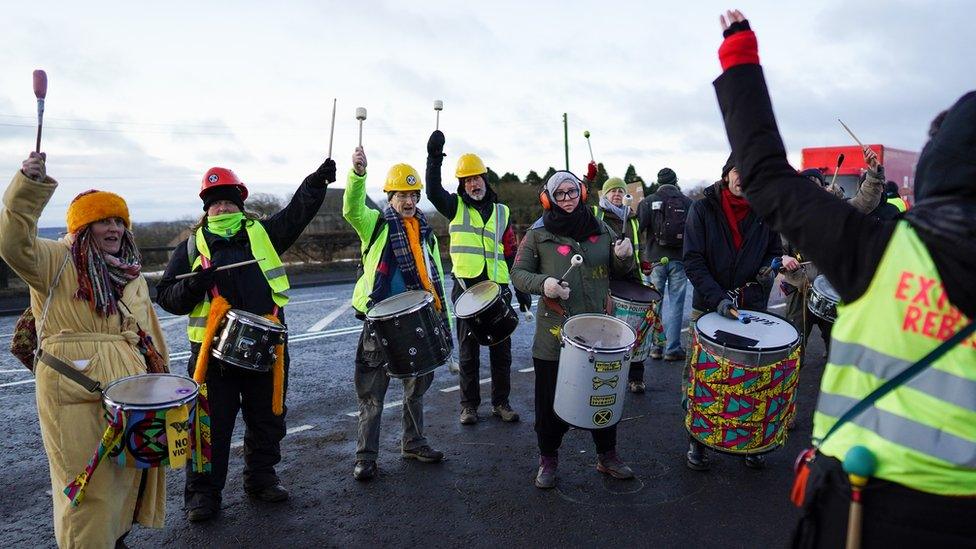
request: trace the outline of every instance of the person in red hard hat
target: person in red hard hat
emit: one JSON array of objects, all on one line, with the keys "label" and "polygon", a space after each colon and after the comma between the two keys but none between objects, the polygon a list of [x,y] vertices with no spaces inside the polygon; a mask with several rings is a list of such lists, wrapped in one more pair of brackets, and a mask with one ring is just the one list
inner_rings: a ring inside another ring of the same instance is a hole
[{"label": "person in red hard hat", "polygon": [[[276,214],[263,218],[246,211],[247,187],[233,171],[219,167],[211,168],[203,177],[200,193],[205,213],[184,245],[177,247],[157,288],[157,302],[172,314],[189,315],[187,334],[191,344],[188,372],[199,383],[206,383],[210,407],[212,444],[211,471],[203,473],[187,470],[185,501],[189,521],[202,521],[212,519],[220,509],[222,490],[226,480],[232,433],[238,412],[242,410],[245,424],[244,447],[244,489],[252,498],[268,502],[279,502],[288,499],[288,493],[280,484],[274,467],[280,460],[280,441],[285,435],[285,393],[289,360],[286,344],[278,349],[276,362],[269,372],[261,372],[242,368],[210,356],[210,345],[228,311],[234,309],[274,319],[284,324],[284,306],[288,301],[289,282],[280,257],[297,239],[318,211],[325,197],[327,184],[335,181],[336,165],[332,159],[327,159],[315,172],[306,177],[287,206]],[[254,259],[259,262],[217,272],[216,268]],[[177,281],[175,276],[192,272],[197,274]]]}]

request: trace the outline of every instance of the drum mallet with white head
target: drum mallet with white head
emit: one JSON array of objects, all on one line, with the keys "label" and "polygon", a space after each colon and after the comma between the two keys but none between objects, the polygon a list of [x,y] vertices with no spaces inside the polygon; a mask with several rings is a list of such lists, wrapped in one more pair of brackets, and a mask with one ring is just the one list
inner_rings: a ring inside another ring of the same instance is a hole
[{"label": "drum mallet with white head", "polygon": [[590,133],[587,129],[583,133],[583,134],[587,142],[588,147],[591,157],[591,161],[595,163],[595,161],[590,142]]},{"label": "drum mallet with white head", "polygon": [[362,107],[356,107],[356,118],[359,122],[359,147],[362,147],[362,133],[363,121],[365,121],[367,117],[367,112],[366,108]]},{"label": "drum mallet with white head", "polygon": [[443,100],[434,100],[434,109],[436,112],[435,130],[439,130],[439,115],[443,108]]},{"label": "drum mallet with white head", "polygon": [[40,154],[40,148],[44,107],[48,83],[45,71],[36,69],[33,73],[33,88],[37,102],[37,115],[38,121],[36,139],[36,152]]},{"label": "drum mallet with white head", "polygon": [[560,279],[560,282],[564,283],[566,282],[566,278],[571,272],[575,268],[579,266],[583,263],[583,257],[579,254],[575,254],[571,259],[571,263],[569,267],[564,274]]}]

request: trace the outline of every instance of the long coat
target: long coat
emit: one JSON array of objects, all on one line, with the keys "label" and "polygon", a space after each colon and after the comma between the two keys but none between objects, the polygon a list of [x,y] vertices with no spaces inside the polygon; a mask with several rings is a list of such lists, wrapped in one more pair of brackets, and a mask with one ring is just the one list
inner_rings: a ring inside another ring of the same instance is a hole
[{"label": "long coat", "polygon": [[[41,330],[40,349],[70,364],[84,365],[80,372],[104,385],[116,379],[146,372],[146,365],[138,348],[137,323],[149,334],[164,359],[168,353],[145,279],[141,276],[128,283],[121,299],[131,311],[104,317],[97,315],[88,302],[73,297],[78,288],[76,267],[70,259],[65,263],[74,235],[55,241],[36,237],[38,218],[57,187],[56,180],[32,181],[19,170],[3,196],[3,206],[0,210],[0,257],[29,285],[31,308]],[[42,438],[49,463],[56,540],[61,547],[113,547],[117,539],[131,529],[133,520],[148,527],[163,527],[165,504],[165,474],[162,468],[147,469],[138,515],[134,517],[143,470],[121,467],[105,459],[94,473],[78,506],[72,508],[62,490],[85,468],[107,427],[100,394],[91,393],[40,361],[36,367],[36,398]],[[65,267],[54,290],[44,327],[40,325],[45,300],[63,263]]]}]

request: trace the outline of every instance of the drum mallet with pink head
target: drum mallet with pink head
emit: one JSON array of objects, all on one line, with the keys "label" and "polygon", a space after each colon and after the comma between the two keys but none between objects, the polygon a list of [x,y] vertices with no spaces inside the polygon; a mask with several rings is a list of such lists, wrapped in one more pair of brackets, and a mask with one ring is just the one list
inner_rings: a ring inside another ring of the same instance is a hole
[{"label": "drum mallet with pink head", "polygon": [[35,96],[37,100],[37,114],[38,120],[36,140],[36,148],[35,152],[40,153],[40,148],[44,108],[48,82],[46,72],[39,69],[33,72],[33,88]]},{"label": "drum mallet with pink head", "polygon": [[443,108],[443,100],[434,100],[434,109],[436,112],[435,130],[439,130],[439,115]]},{"label": "drum mallet with pink head", "polygon": [[587,129],[583,133],[585,139],[586,139],[588,147],[591,157],[591,161],[595,163],[595,161],[590,142],[590,133]]}]

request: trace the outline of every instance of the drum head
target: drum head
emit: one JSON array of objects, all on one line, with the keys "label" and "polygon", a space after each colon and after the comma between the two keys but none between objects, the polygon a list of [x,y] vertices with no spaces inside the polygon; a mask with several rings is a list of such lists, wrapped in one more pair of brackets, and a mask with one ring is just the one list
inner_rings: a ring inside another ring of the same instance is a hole
[{"label": "drum head", "polygon": [[103,390],[103,397],[106,401],[124,408],[165,408],[193,400],[198,392],[198,384],[190,378],[174,374],[143,374],[123,378],[112,382]]},{"label": "drum head", "polygon": [[633,346],[636,340],[636,334],[630,326],[621,320],[607,315],[591,313],[572,316],[562,328],[562,337],[564,341],[568,341],[577,347],[589,350],[610,352],[626,350]]},{"label": "drum head", "polygon": [[696,321],[696,328],[698,335],[717,346],[747,351],[772,351],[790,348],[798,341],[799,335],[797,330],[786,320],[773,314],[756,311],[740,310],[740,314],[748,315],[751,320],[747,325],[738,320],[727,318],[715,312],[705,314]]},{"label": "drum head", "polygon": [[285,329],[283,325],[278,322],[274,321],[253,313],[238,309],[231,309],[227,314],[228,320],[233,319],[237,319],[243,323],[257,326],[266,327],[276,331],[284,331]]},{"label": "drum head", "polygon": [[631,281],[621,280],[610,280],[609,284],[611,296],[633,302],[650,303],[660,301],[662,297],[661,293],[651,287]]},{"label": "drum head", "polygon": [[460,295],[455,305],[455,310],[456,316],[463,318],[473,316],[482,310],[495,300],[500,295],[501,291],[500,286],[494,282],[490,281],[483,281],[472,286]]},{"label": "drum head", "polygon": [[427,303],[432,303],[433,299],[432,295],[425,291],[411,290],[396,295],[386,299],[377,304],[368,311],[366,315],[369,320],[381,320],[385,318],[389,318],[419,310]]},{"label": "drum head", "polygon": [[824,275],[820,274],[815,279],[813,285],[817,292],[818,292],[835,302],[840,302],[840,296]]}]

